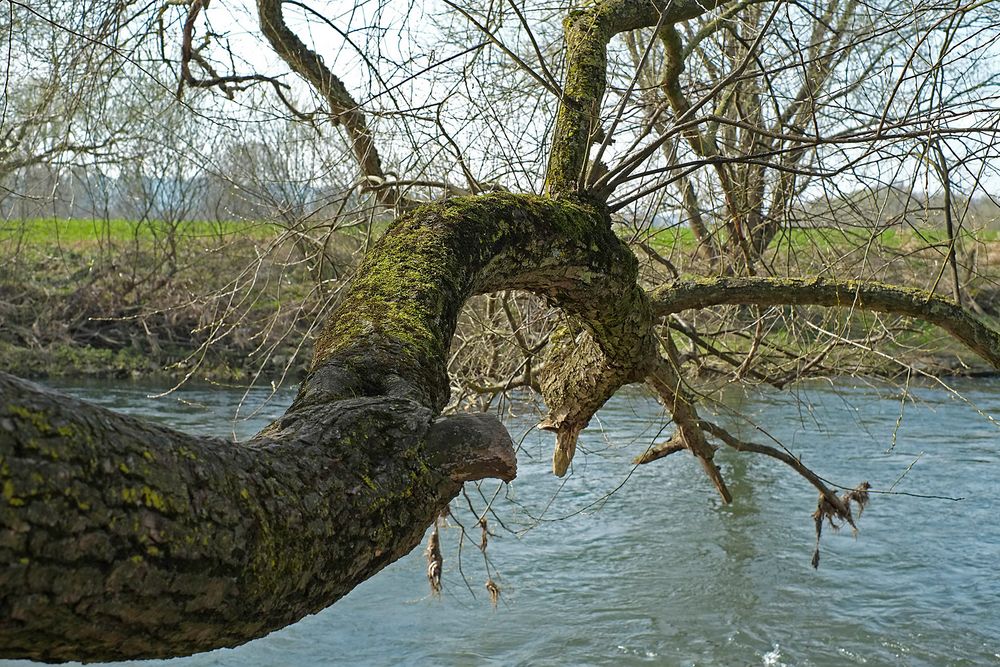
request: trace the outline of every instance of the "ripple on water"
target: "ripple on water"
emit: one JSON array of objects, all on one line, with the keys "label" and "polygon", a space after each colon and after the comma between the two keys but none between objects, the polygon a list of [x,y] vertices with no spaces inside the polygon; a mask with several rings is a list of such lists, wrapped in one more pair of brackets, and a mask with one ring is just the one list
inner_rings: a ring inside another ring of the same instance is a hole
[{"label": "ripple on water", "polygon": [[[721,506],[693,458],[681,453],[632,472],[631,457],[645,449],[663,424],[660,407],[638,394],[614,398],[600,414],[604,432],[587,431],[572,476],[560,481],[549,474],[550,439],[534,431],[526,439],[519,478],[493,505],[500,518],[522,536],[509,535],[491,518],[490,571],[504,589],[498,610],[490,608],[483,587],[487,572],[477,549],[466,543],[461,566],[476,597],[469,593],[458,569],[458,528],[444,530],[446,593],[439,599],[428,597],[421,554],[412,554],[361,586],[332,608],[246,646],[164,663],[173,667],[361,665],[662,665],[835,667],[847,664],[926,666],[1000,664],[1000,581],[994,570],[1000,558],[1000,500],[995,492],[998,429],[944,391],[919,387],[898,431],[899,390],[808,387],[787,393],[733,395],[732,402],[828,479],[850,486],[865,478],[885,490],[913,463],[895,490],[966,497],[960,502],[877,495],[859,523],[860,535],[824,530],[820,570],[811,569],[815,493],[794,474],[773,461],[724,452],[718,458],[737,500],[732,506]],[[292,392],[282,394],[252,420],[232,422],[232,414],[243,393],[195,386],[155,402],[144,397],[159,387],[76,386],[74,392],[141,416],[150,416],[191,431],[249,435],[283,410]],[[1000,407],[1000,383],[987,382],[959,386],[979,406]],[[742,428],[744,438],[763,439],[753,428]],[[474,492],[469,495],[480,509],[484,504]]]}]

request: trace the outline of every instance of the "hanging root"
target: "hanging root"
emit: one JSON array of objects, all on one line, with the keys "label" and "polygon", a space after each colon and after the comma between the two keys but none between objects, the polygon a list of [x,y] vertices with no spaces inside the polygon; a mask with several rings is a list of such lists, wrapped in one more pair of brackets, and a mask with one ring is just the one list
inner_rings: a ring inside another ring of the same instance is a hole
[{"label": "hanging root", "polygon": [[436,520],[434,527],[429,538],[427,547],[425,553],[428,563],[427,568],[427,575],[431,590],[433,595],[440,595],[442,587],[441,580],[443,562],[443,558],[440,547],[439,526]]},{"label": "hanging root", "polygon": [[814,569],[818,567],[820,559],[820,541],[824,520],[836,531],[845,523],[850,525],[856,535],[858,529],[851,512],[851,502],[855,503],[858,509],[857,513],[859,520],[870,498],[869,491],[870,485],[866,480],[853,489],[847,491],[838,498],[834,496],[840,503],[835,504],[828,499],[827,495],[820,493],[817,509],[812,516],[815,523],[816,539],[815,547],[811,562]]},{"label": "hanging root", "polygon": [[480,519],[479,524],[481,531],[481,538],[479,546],[481,552],[485,553],[488,546],[488,535],[489,537],[488,524],[485,516]]}]

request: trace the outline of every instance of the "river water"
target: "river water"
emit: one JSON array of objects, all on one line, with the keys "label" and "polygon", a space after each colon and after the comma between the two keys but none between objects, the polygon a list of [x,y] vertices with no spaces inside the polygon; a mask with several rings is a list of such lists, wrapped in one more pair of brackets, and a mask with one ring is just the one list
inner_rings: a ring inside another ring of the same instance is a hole
[{"label": "river water", "polygon": [[[736,497],[732,506],[721,505],[697,464],[685,452],[635,470],[628,461],[669,429],[658,404],[640,393],[617,396],[583,436],[571,477],[560,481],[549,474],[550,436],[529,430],[523,438],[518,479],[507,487],[487,482],[456,504],[456,517],[469,529],[465,541],[456,523],[442,530],[445,564],[443,595],[430,597],[419,551],[397,562],[327,610],[242,647],[144,665],[195,666],[434,665],[803,665],[1000,665],[1000,535],[998,487],[1000,429],[987,415],[1000,416],[1000,382],[980,381],[955,385],[964,399],[938,386],[902,390],[878,385],[814,384],[788,392],[728,393],[715,418],[749,439],[770,444],[780,441],[824,477],[847,487],[868,479],[875,489],[963,500],[876,494],[859,523],[860,533],[824,531],[820,569],[812,569],[814,491],[782,464],[759,456],[720,452],[721,467]],[[243,392],[212,388],[186,388],[160,400],[147,398],[151,388],[131,385],[62,386],[64,390],[116,409],[160,420],[191,432],[246,436],[281,412],[292,396],[286,391],[260,408],[261,394],[249,395],[241,412],[259,411],[250,419],[233,419]],[[480,512],[492,498],[487,566],[478,548],[480,535],[468,505]],[[508,425],[518,437],[538,419],[527,405]],[[486,591],[487,568],[503,591],[495,610]],[[6,667],[32,663],[0,661]]]}]

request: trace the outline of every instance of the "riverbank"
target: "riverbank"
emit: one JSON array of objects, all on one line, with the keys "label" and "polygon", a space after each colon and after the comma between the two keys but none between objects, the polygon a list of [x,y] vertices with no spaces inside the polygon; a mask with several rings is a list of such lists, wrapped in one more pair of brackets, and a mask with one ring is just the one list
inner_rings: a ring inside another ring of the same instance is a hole
[{"label": "riverbank", "polygon": [[317,261],[316,250],[277,226],[244,224],[99,222],[87,221],[29,221],[0,225],[0,367],[23,377],[153,377],[241,382],[300,376],[309,355],[309,334],[313,324],[335,301],[339,273],[346,271],[353,255],[340,245],[326,248],[323,261]]},{"label": "riverbank", "polygon": [[[330,233],[321,244],[308,240],[319,236],[268,224],[235,223],[29,220],[0,224],[0,368],[26,378],[153,378],[234,383],[294,381],[302,376],[311,353],[311,337],[316,325],[334,305],[363,245],[357,234]],[[842,369],[844,373],[895,376],[908,372],[902,363],[929,375],[991,375],[994,370],[938,329],[918,321],[893,322],[891,336],[881,336],[876,353],[855,342],[886,322],[814,309],[803,319],[799,308],[796,321],[773,315],[766,323],[766,344],[757,343],[746,333],[756,326],[752,313],[698,315],[697,332],[731,330],[714,336],[708,343],[738,359],[751,349],[766,370],[770,353],[776,368],[793,355],[808,356],[820,330],[835,331],[846,340],[826,352],[815,370]],[[921,286],[940,271],[941,251],[931,243],[896,232],[884,235],[882,252],[866,255],[867,271],[892,281]],[[800,231],[777,243],[770,260],[793,257],[796,265],[787,269],[800,275],[818,275],[822,267],[835,267],[839,275],[858,276],[844,237],[828,238],[819,230]],[[975,240],[977,269],[964,286],[987,317],[995,315],[1000,293],[993,287],[991,255],[1000,257],[995,236]],[[690,235],[665,233],[653,243],[682,271],[700,271]],[[717,357],[697,366],[706,375],[732,376],[733,369]],[[677,331],[678,343],[705,357],[714,355]],[[807,322],[817,331],[796,330],[797,322]],[[882,255],[890,258],[877,265],[871,262]]]}]

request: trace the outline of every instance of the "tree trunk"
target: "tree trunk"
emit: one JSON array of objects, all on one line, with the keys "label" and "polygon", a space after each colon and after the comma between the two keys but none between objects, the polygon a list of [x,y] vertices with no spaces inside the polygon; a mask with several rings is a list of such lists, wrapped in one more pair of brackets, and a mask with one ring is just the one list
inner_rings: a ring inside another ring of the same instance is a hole
[{"label": "tree trunk", "polygon": [[362,397],[292,411],[251,441],[241,444],[186,435],[67,398],[5,375],[0,378],[0,450],[3,455],[0,548],[6,566],[0,578],[0,655],[47,660],[101,660],[173,656],[242,643],[320,610],[417,545],[425,529],[458,491],[461,483],[449,473],[459,436],[475,443],[473,453],[489,452],[469,474],[513,477],[514,465],[508,438],[499,423],[479,415],[432,421],[430,409],[402,398]]},{"label": "tree trunk", "polygon": [[[111,660],[176,656],[243,643],[325,608],[386,565],[409,552],[466,481],[491,476],[509,480],[516,474],[513,448],[505,428],[486,414],[435,418],[447,401],[446,353],[463,302],[474,293],[519,287],[545,296],[576,316],[622,383],[637,374],[627,366],[652,354],[651,335],[637,347],[634,332],[648,332],[651,319],[648,301],[635,283],[636,259],[612,233],[606,217],[571,202],[497,193],[421,207],[395,225],[366,259],[347,296],[318,339],[313,367],[287,413],[244,444],[191,436],[114,413],[42,389],[7,375],[0,375],[0,556],[7,565],[0,577],[0,656],[45,660]],[[603,378],[601,398],[574,416],[576,429],[616,390]]]}]

